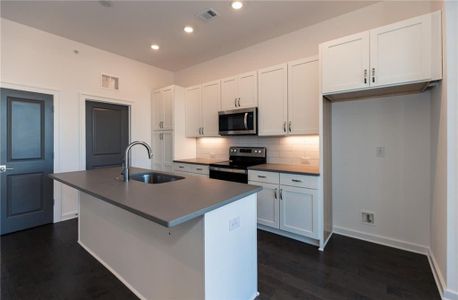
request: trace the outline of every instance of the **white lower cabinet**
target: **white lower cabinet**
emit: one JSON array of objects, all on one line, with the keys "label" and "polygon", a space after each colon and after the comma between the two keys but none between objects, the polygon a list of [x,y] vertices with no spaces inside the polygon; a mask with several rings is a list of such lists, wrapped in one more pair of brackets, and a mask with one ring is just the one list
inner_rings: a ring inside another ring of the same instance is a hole
[{"label": "white lower cabinet", "polygon": [[279,186],[274,184],[262,183],[255,183],[251,183],[263,187],[262,191],[258,193],[257,211],[258,213],[258,223],[264,225],[279,228],[280,221],[279,208]]},{"label": "white lower cabinet", "polygon": [[302,188],[280,185],[280,224],[279,228],[286,231],[293,233],[310,237],[317,238],[317,232],[318,234],[317,225],[318,206],[317,203],[317,191],[305,188]]},{"label": "white lower cabinet", "polygon": [[[255,171],[249,170],[249,177],[250,179],[249,184],[256,185],[263,187],[262,191],[258,193],[258,201],[257,205],[258,217],[258,224],[276,229],[282,232],[289,233],[315,239],[319,239],[318,232],[318,192],[317,187],[318,177],[303,175],[294,175],[283,173]],[[291,185],[289,182],[290,177]]]}]

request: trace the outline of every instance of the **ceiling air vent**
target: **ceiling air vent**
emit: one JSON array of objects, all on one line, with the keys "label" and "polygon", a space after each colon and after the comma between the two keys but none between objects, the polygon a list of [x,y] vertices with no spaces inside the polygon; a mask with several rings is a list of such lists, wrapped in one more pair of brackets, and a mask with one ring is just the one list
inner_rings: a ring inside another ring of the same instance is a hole
[{"label": "ceiling air vent", "polygon": [[211,9],[207,9],[197,15],[199,19],[200,19],[204,22],[209,22],[213,20],[214,18],[218,16],[218,14],[215,10]]}]

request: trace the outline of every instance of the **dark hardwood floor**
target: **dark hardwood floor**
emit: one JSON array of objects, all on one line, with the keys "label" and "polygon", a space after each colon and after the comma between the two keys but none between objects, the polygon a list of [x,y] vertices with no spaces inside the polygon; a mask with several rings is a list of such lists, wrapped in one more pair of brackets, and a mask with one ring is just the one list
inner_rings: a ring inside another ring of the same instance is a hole
[{"label": "dark hardwood floor", "polygon": [[[314,247],[268,233],[259,231],[258,238],[260,299],[276,299],[280,300],[299,299],[440,299],[426,256],[411,253],[336,235],[329,242],[325,253],[321,253]],[[77,224],[76,219],[52,225],[48,225],[12,234],[1,237],[1,299],[137,299],[134,295],[116,278],[77,244]]]}]

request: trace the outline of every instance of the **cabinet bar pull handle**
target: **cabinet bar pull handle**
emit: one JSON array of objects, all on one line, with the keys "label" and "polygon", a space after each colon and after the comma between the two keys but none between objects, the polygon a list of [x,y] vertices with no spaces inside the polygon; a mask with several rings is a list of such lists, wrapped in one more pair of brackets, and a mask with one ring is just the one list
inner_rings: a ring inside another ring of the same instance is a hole
[{"label": "cabinet bar pull handle", "polygon": [[294,182],[302,182],[302,180],[294,179],[291,180]]},{"label": "cabinet bar pull handle", "polygon": [[276,187],[274,190],[274,198],[277,199],[278,199],[278,197],[277,193],[278,189]]},{"label": "cabinet bar pull handle", "polygon": [[234,101],[234,106],[237,107],[237,98],[235,98]]},{"label": "cabinet bar pull handle", "polygon": [[185,167],[183,166],[179,166],[179,168],[183,169]]},{"label": "cabinet bar pull handle", "polygon": [[280,197],[280,200],[283,200],[283,196],[282,189],[280,189],[280,195],[279,193]]},{"label": "cabinet bar pull handle", "polygon": [[364,69],[364,84],[367,84],[367,69]]},{"label": "cabinet bar pull handle", "polygon": [[286,134],[287,129],[286,128],[286,120],[283,124],[283,130]]},{"label": "cabinet bar pull handle", "polygon": [[375,83],[375,68],[372,68],[372,82]]},{"label": "cabinet bar pull handle", "polygon": [[290,133],[291,131],[292,133],[292,121],[289,121],[288,128]]},{"label": "cabinet bar pull handle", "polygon": [[200,171],[204,170],[201,168],[196,168],[196,170]]},{"label": "cabinet bar pull handle", "polygon": [[202,127],[202,135],[204,135],[204,127]]},{"label": "cabinet bar pull handle", "polygon": [[259,179],[260,178],[266,178],[266,176],[262,175],[257,175]]},{"label": "cabinet bar pull handle", "polygon": [[242,106],[240,104],[240,96],[238,99],[238,107]]}]

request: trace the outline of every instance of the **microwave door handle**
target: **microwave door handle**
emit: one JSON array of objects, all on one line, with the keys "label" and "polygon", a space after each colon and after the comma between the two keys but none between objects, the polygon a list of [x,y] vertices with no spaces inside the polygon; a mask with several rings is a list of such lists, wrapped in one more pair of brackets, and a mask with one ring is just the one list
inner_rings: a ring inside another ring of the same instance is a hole
[{"label": "microwave door handle", "polygon": [[247,131],[248,129],[248,125],[247,120],[248,122],[247,118],[248,120],[248,114],[247,111],[244,115],[244,126]]}]

